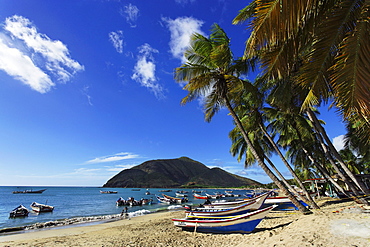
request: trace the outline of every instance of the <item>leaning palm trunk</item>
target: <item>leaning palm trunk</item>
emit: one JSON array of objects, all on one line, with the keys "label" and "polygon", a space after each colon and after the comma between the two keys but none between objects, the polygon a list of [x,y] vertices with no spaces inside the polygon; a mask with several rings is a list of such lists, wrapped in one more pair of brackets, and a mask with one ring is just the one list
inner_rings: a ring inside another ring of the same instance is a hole
[{"label": "leaning palm trunk", "polygon": [[269,141],[273,146],[275,150],[276,151],[283,162],[295,179],[299,185],[304,194],[305,194],[306,198],[304,197],[300,197],[304,202],[308,204],[313,208],[315,209],[319,209],[319,207],[308,192],[304,186],[302,182],[291,167],[279,149],[276,144],[268,133],[262,125],[260,123],[260,128]]},{"label": "leaning palm trunk", "polygon": [[[272,162],[266,155],[264,157],[269,164],[270,166],[280,178],[287,188],[295,195],[301,200],[308,205],[312,206],[313,207],[311,204],[311,201],[310,201],[306,198],[305,197],[300,195],[286,180],[284,177]],[[314,203],[317,207],[314,209],[319,209],[319,207]],[[307,192],[308,196],[310,196],[309,194],[308,194]],[[313,199],[311,197],[309,198]]]},{"label": "leaning palm trunk", "polygon": [[291,194],[284,184],[279,181],[279,180],[268,167],[260,156],[255,149],[244,128],[241,122],[232,107],[226,95],[224,95],[224,99],[227,107],[232,116],[240,131],[244,139],[251,151],[253,155],[257,161],[259,165],[264,171],[272,180],[293,203],[303,214],[307,214],[312,213],[312,212],[300,203],[295,196]]},{"label": "leaning palm trunk", "polygon": [[335,180],[331,177],[321,165],[316,162],[316,161],[307,149],[306,149],[304,144],[302,138],[301,134],[300,134],[295,125],[293,125],[293,129],[294,129],[298,137],[298,140],[300,144],[303,151],[315,167],[321,172],[323,176],[329,180],[337,189],[345,195],[345,196],[349,197],[351,196],[347,193],[345,191]]},{"label": "leaning palm trunk", "polygon": [[319,135],[322,135],[326,142],[330,151],[334,156],[337,160],[341,167],[350,178],[358,187],[360,189],[367,195],[370,194],[370,192],[362,182],[362,181],[358,180],[348,168],[335,148],[326,133],[326,132],[319,122],[316,116],[313,112],[313,111],[309,109],[306,111],[310,120],[313,124],[315,127],[315,129]]},{"label": "leaning palm trunk", "polygon": [[[314,129],[317,133],[317,137],[324,151],[324,152],[328,159],[331,164],[338,174],[342,179],[348,186],[350,190],[354,193],[355,197],[359,198],[362,195],[360,195],[358,191],[349,178],[343,174],[339,168],[336,164],[332,157],[331,153],[329,151],[327,146],[324,142],[324,141],[317,128],[317,123],[316,125],[313,121],[314,126],[313,124]],[[366,205],[370,205],[368,201],[367,203],[367,200],[363,198],[361,198],[356,200],[358,201],[358,202]]]}]

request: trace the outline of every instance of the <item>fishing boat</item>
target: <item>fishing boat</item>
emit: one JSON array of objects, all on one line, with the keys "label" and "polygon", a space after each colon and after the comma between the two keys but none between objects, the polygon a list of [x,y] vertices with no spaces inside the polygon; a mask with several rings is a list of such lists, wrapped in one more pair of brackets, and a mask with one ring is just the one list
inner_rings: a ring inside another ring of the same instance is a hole
[{"label": "fishing boat", "polygon": [[244,204],[247,202],[258,201],[260,200],[265,201],[268,196],[269,196],[270,192],[268,192],[261,195],[251,199],[238,200],[232,201],[214,202],[207,202],[202,205],[206,208],[230,208],[239,206]]},{"label": "fishing boat", "polygon": [[29,212],[29,210],[25,207],[23,205],[19,205],[18,207],[14,209],[10,212],[10,216],[11,218],[20,217],[24,217],[28,216]]},{"label": "fishing boat", "polygon": [[170,196],[163,194],[162,194],[164,198],[170,199],[173,203],[183,203],[188,202],[188,199],[185,197],[179,198]]},{"label": "fishing boat", "polygon": [[156,197],[159,203],[164,203],[169,204],[174,203],[172,200],[165,197],[161,197],[156,195]]},{"label": "fishing boat", "polygon": [[54,207],[49,205],[42,204],[35,202],[34,202],[30,205],[32,209],[32,210],[39,213],[42,212],[52,212],[54,209]]},{"label": "fishing boat", "polygon": [[100,193],[103,194],[116,194],[119,192],[115,191],[104,191],[100,190]]},{"label": "fishing boat", "polygon": [[207,197],[209,196],[207,196],[201,195],[196,193],[194,193],[193,196],[197,199],[211,199]]},{"label": "fishing boat", "polygon": [[244,234],[252,232],[260,222],[270,211],[276,207],[275,205],[269,207],[261,209],[251,212],[234,216],[201,217],[197,216],[198,218],[188,217],[181,219],[172,219],[175,226],[180,227],[184,230],[207,233],[242,233]]},{"label": "fishing boat", "polygon": [[218,194],[213,195],[211,194],[207,194],[206,192],[206,197],[207,195],[208,199],[218,199],[222,197],[222,195]]},{"label": "fishing boat", "polygon": [[[298,209],[288,197],[284,196],[278,196],[274,197],[268,197],[265,201],[265,205],[277,205],[279,206],[275,209],[278,210],[298,210]],[[299,200],[303,205],[303,206],[307,207],[308,205],[301,200]]]},{"label": "fishing boat", "polygon": [[177,192],[175,193],[176,197],[188,197],[188,195],[184,193]]},{"label": "fishing boat", "polygon": [[216,208],[218,209],[210,208],[198,208],[192,209],[188,206],[184,207],[188,210],[185,211],[187,217],[196,216],[206,217],[221,216],[228,216],[246,213],[253,210],[257,210],[260,209],[263,204],[264,200],[260,200],[258,201],[254,201],[243,204],[236,207],[228,208]]},{"label": "fishing boat", "polygon": [[25,193],[29,194],[27,193],[38,194],[42,193],[47,189],[38,190],[34,190],[30,189],[32,190],[15,191],[11,192],[14,194],[27,194]]}]

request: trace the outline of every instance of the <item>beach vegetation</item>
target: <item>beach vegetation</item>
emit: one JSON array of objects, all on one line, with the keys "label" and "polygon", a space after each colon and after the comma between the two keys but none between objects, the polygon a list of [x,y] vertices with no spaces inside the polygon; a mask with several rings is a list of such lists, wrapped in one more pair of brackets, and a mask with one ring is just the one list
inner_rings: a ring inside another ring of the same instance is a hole
[{"label": "beach vegetation", "polygon": [[[257,58],[261,67],[259,86],[268,92],[267,100],[270,106],[278,106],[277,110],[288,113],[294,107],[298,107],[299,111],[294,116],[302,116],[301,120],[306,121],[310,128],[302,128],[296,120],[289,123],[289,136],[279,131],[276,136],[287,148],[292,161],[300,161],[296,168],[300,170],[300,174],[307,176],[319,174],[334,183],[332,177],[337,174],[340,178],[357,198],[362,203],[369,204],[359,194],[370,194],[368,187],[353,174],[359,172],[358,167],[347,163],[335,148],[328,136],[318,116],[317,108],[328,104],[334,108],[351,129],[352,138],[358,149],[366,149],[370,142],[370,105],[369,101],[370,91],[370,69],[370,44],[368,40],[370,35],[369,16],[369,2],[360,0],[352,1],[339,0],[327,1],[318,0],[312,1],[275,0],[265,1],[255,0],[240,11],[233,21],[234,25],[247,22],[252,34],[247,38],[243,59],[248,60]],[[297,143],[300,149],[294,148]]]},{"label": "beach vegetation", "polygon": [[175,80],[180,83],[186,83],[183,89],[189,93],[182,99],[181,103],[185,104],[197,99],[202,99],[204,103],[204,115],[206,121],[211,121],[214,115],[223,107],[227,108],[232,118],[248,148],[250,155],[283,192],[287,195],[300,211],[306,213],[310,211],[300,203],[295,196],[291,194],[285,184],[281,182],[278,178],[265,163],[266,157],[261,147],[252,136],[254,133],[245,128],[242,121],[243,116],[239,116],[235,109],[241,96],[245,91],[254,95],[255,88],[250,81],[241,79],[241,76],[246,74],[255,68],[255,59],[235,59],[230,48],[230,40],[222,28],[215,23],[212,27],[210,36],[206,37],[198,33],[192,34],[190,44],[184,54],[187,62],[176,68],[175,75]]}]

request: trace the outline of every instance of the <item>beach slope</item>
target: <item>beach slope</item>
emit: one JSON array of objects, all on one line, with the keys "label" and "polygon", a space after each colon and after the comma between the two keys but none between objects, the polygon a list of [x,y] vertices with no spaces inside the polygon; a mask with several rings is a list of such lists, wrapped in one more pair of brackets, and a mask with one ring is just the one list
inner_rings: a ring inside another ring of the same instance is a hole
[{"label": "beach slope", "polygon": [[196,233],[183,231],[173,225],[171,218],[179,218],[184,216],[184,211],[164,212],[115,221],[107,223],[58,229],[52,229],[4,236],[0,236],[0,246],[111,246],[228,246],[345,246],[356,246],[360,247],[370,246],[370,213],[358,204],[353,202],[321,201],[322,208],[309,215],[303,215],[298,212],[271,212],[257,227],[251,234],[212,234]]}]

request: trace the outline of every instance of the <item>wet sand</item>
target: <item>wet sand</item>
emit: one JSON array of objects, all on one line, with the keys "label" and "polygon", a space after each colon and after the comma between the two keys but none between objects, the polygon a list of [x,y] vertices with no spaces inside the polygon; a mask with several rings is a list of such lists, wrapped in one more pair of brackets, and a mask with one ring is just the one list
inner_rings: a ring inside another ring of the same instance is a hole
[{"label": "wet sand", "polygon": [[105,223],[92,225],[75,226],[69,228],[41,230],[32,232],[0,236],[0,246],[104,246],[208,246],[239,246],[323,246],[356,246],[361,247],[370,246],[370,210],[352,201],[344,202],[333,200],[321,200],[318,204],[323,207],[319,210],[315,210],[309,215],[303,215],[298,212],[271,212],[257,227],[251,234],[208,234],[183,231],[172,223],[171,218],[184,218],[184,211],[162,212]]}]

